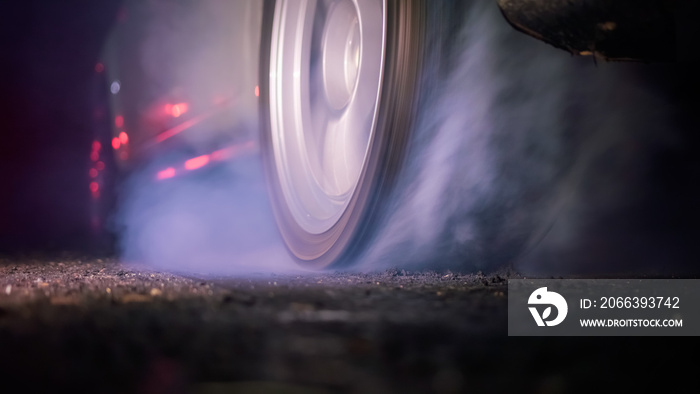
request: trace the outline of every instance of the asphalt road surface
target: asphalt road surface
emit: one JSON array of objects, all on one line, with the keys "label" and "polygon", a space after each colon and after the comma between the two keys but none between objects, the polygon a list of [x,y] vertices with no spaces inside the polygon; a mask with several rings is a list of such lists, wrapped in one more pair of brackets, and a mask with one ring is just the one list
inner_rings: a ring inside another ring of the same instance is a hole
[{"label": "asphalt road surface", "polygon": [[[585,391],[602,377],[606,387],[618,383],[631,387],[620,374],[622,360],[650,367],[650,346],[628,338],[557,339],[553,338],[507,338],[507,278],[520,276],[514,273],[474,274],[390,271],[367,274],[333,273],[302,275],[256,275],[234,278],[192,278],[121,264],[112,258],[0,258],[0,392],[51,392],[136,393],[315,393],[530,392],[551,393]],[[678,357],[679,343],[665,342],[662,348]],[[634,382],[645,384],[638,375]]]}]

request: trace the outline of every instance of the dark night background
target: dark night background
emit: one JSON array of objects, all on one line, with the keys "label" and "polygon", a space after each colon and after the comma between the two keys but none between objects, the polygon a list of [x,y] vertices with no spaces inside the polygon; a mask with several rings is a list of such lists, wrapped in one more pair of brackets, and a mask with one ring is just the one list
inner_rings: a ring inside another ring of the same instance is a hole
[{"label": "dark night background", "polygon": [[120,1],[53,1],[31,0],[2,2],[0,6],[0,27],[3,44],[0,63],[2,70],[0,117],[3,125],[0,134],[0,250],[52,249],[85,247],[90,232],[87,206],[90,198],[87,171],[92,134],[91,125],[91,100],[95,86],[94,70],[104,38],[115,20]]}]

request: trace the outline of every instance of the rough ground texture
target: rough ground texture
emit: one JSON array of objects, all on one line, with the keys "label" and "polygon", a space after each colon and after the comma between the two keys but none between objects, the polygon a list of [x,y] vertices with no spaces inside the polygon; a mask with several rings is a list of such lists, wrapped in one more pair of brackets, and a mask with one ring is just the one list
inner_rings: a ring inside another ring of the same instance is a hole
[{"label": "rough ground texture", "polygon": [[[608,384],[622,381],[620,375],[600,375],[600,369],[615,367],[623,357],[633,359],[649,351],[626,339],[593,338],[589,341],[548,338],[507,338],[507,277],[501,273],[491,275],[392,271],[370,274],[327,273],[304,276],[257,275],[244,278],[195,279],[120,264],[112,259],[63,258],[59,259],[0,258],[0,392],[37,392],[41,390],[104,393],[138,392],[149,393],[205,393],[228,392],[251,393],[297,393],[474,392],[514,390],[521,392],[571,392],[591,383],[591,376],[609,376]],[[672,352],[675,345],[667,341],[664,348]]]}]

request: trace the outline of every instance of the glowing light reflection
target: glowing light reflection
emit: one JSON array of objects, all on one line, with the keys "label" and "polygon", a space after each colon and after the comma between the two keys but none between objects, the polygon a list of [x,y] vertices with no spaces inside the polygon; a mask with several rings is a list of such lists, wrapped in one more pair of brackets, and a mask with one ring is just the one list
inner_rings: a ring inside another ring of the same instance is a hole
[{"label": "glowing light reflection", "polygon": [[172,116],[176,118],[179,117],[188,111],[189,107],[187,103],[179,103],[177,104],[166,104],[164,110],[165,108],[165,113]]},{"label": "glowing light reflection", "polygon": [[187,160],[184,165],[185,169],[190,170],[194,170],[202,167],[208,164],[210,160],[210,159],[209,155],[204,155],[197,157]]},{"label": "glowing light reflection", "polygon": [[156,176],[157,179],[160,180],[171,178],[175,176],[176,175],[176,171],[174,168],[170,167],[168,168],[158,172]]},{"label": "glowing light reflection", "polygon": [[[252,140],[241,144],[233,145],[214,151],[209,154],[196,157],[185,161],[184,166],[185,170],[194,170],[203,167],[211,162],[227,160],[244,154],[252,151],[257,147],[256,142]],[[178,175],[177,170],[173,167],[169,167],[156,173],[156,179],[161,180],[171,178]]]},{"label": "glowing light reflection", "polygon": [[155,140],[159,143],[176,135],[194,126],[211,115],[207,114],[206,115],[200,116],[196,118],[191,119],[161,133],[156,136]]},{"label": "glowing light reflection", "polygon": [[213,161],[221,161],[229,159],[239,155],[250,151],[254,149],[256,145],[253,140],[240,144],[234,145],[212,152],[210,156]]},{"label": "glowing light reflection", "polygon": [[121,86],[119,81],[115,80],[116,81],[113,81],[110,87],[110,89],[111,93],[115,95],[119,93]]}]

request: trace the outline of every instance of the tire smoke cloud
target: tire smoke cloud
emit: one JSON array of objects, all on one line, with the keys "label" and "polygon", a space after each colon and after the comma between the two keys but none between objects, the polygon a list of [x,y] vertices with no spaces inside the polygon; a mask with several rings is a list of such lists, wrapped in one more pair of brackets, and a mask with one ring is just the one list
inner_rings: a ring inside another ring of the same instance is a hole
[{"label": "tire smoke cloud", "polygon": [[[685,167],[681,165],[664,170],[657,157],[682,151],[689,125],[657,80],[667,78],[673,68],[643,64],[595,63],[592,58],[575,57],[513,30],[502,17],[494,1],[430,2],[456,23],[433,28],[431,40],[442,48],[440,59],[428,60],[415,135],[387,216],[377,219],[377,239],[353,269],[380,270],[390,268],[485,271],[511,267],[524,273],[555,275],[577,273],[669,273],[682,267],[688,256],[699,255],[690,246],[693,232],[685,231],[692,222],[700,217],[693,204],[700,195],[687,184],[699,175],[679,171],[666,183],[667,173]],[[288,255],[274,225],[259,157],[255,156],[158,184],[152,178],[164,163],[153,162],[133,174],[123,187],[122,205],[115,222],[120,230],[124,258],[168,269],[201,273],[302,272]],[[228,81],[226,73],[243,64],[257,63],[258,56],[221,58],[215,46],[198,48],[199,58],[207,61],[173,61],[180,66],[169,80],[161,68],[164,55],[155,56],[153,48],[166,49],[160,42],[172,42],[180,25],[170,20],[156,21],[146,41],[143,66],[162,86],[181,76],[183,85],[197,84],[197,100]],[[199,154],[222,134],[204,133],[183,139],[182,151]],[[204,2],[206,13],[186,13],[198,29],[209,25],[209,38],[220,34],[201,18],[226,2]],[[245,114],[257,116],[254,105],[241,112],[235,121],[256,139],[256,122],[243,120]],[[205,65],[223,61],[230,66],[209,73]],[[665,215],[678,216],[685,213],[689,216],[676,224],[664,222]]]},{"label": "tire smoke cloud", "polygon": [[[255,1],[212,0],[199,2],[177,2],[154,0],[149,2],[127,1],[128,18],[125,26],[112,43],[111,59],[127,58],[119,76],[122,88],[118,97],[126,108],[138,107],[132,116],[147,120],[154,108],[143,103],[159,102],[158,113],[163,105],[185,102],[191,113],[206,113],[223,101],[230,107],[162,142],[131,171],[121,187],[119,208],[114,220],[123,259],[169,270],[204,275],[299,271],[285,250],[274,224],[259,156],[254,152],[215,162],[212,152],[232,146],[257,146],[257,71],[262,3]],[[144,137],[163,130],[147,124],[133,140]],[[193,162],[187,169],[187,160],[208,155],[212,159]],[[188,112],[177,119],[187,119]]]},{"label": "tire smoke cloud", "polygon": [[[368,267],[389,267],[401,262],[405,267],[470,270],[491,270],[510,267],[525,273],[552,275],[578,273],[669,273],[687,269],[690,242],[684,243],[673,235],[694,227],[692,218],[671,227],[659,220],[670,204],[678,204],[677,195],[656,193],[666,175],[659,174],[658,152],[674,153],[683,148],[684,132],[678,109],[669,104],[670,95],[653,82],[672,73],[673,67],[630,63],[596,63],[591,57],[575,57],[515,31],[503,19],[494,1],[476,1],[462,6],[444,3],[446,13],[458,13],[463,22],[457,35],[445,34],[442,47],[448,48],[439,61],[448,63],[447,72],[437,72],[443,66],[428,65],[427,91],[407,166],[384,228],[365,260]],[[679,188],[693,193],[692,180],[676,172]],[[699,217],[694,206],[686,199],[673,215],[683,212]],[[669,255],[678,260],[669,265]]]},{"label": "tire smoke cloud", "polygon": [[228,165],[202,173],[154,184],[152,175],[158,167],[154,166],[132,177],[126,185],[127,194],[120,213],[121,224],[124,230],[122,234],[123,256],[124,260],[142,262],[159,268],[204,275],[272,272],[279,273],[300,271],[290,258],[277,233],[269,206],[266,187],[258,158],[253,156]]}]

